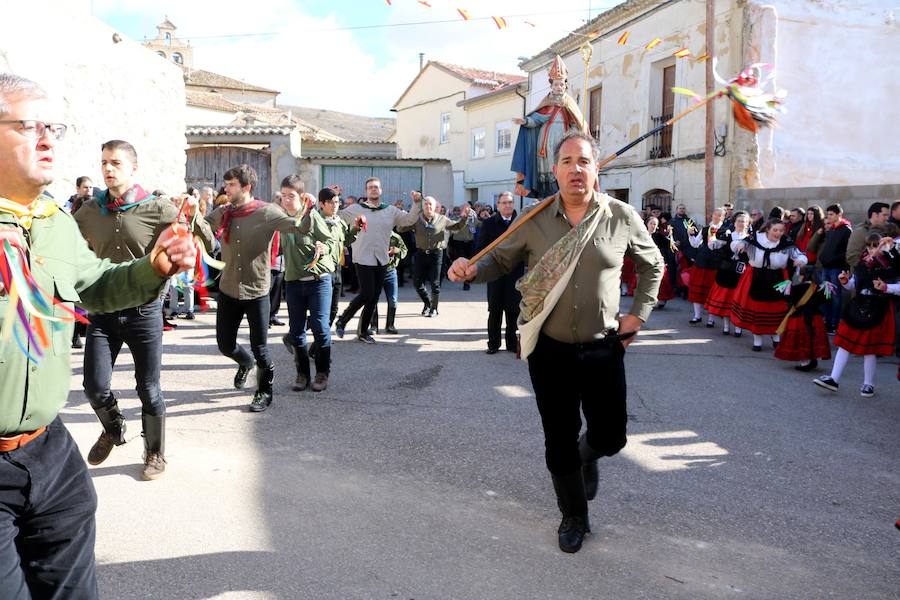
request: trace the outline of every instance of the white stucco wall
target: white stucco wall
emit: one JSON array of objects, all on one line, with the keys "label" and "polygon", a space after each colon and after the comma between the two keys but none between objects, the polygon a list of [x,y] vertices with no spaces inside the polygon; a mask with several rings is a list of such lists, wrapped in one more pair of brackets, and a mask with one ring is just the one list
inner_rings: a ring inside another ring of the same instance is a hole
[{"label": "white stucco wall", "polygon": [[[63,117],[70,126],[65,140],[57,146],[57,180],[48,190],[59,200],[66,200],[74,191],[74,180],[81,175],[89,175],[98,186],[102,184],[99,168],[101,143],[111,139],[123,139],[132,143],[138,151],[140,172],[138,180],[147,189],[161,188],[171,192],[184,189],[185,163],[185,98],[181,69],[127,38],[119,43],[112,42],[114,30],[90,16],[88,4],[61,0],[33,0],[29,2],[15,2],[0,23],[0,70],[13,72],[37,81],[62,102]],[[33,27],[22,27],[23,23],[39,23],[40,35],[36,39]],[[51,45],[40,48],[48,39]]]},{"label": "white stucco wall", "polygon": [[900,182],[900,64],[900,3],[892,0],[833,0],[826,2],[787,0],[766,0],[763,4],[774,6],[777,16],[777,84],[789,92],[786,114],[781,117],[773,136],[773,164],[762,165],[771,174],[762,181],[766,187],[788,187],[883,184]]}]

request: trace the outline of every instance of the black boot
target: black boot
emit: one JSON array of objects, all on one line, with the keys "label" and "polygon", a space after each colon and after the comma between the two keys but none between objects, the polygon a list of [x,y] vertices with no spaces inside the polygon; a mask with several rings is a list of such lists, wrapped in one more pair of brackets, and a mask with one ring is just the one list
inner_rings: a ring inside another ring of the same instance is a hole
[{"label": "black boot", "polygon": [[230,356],[239,366],[234,378],[233,384],[236,389],[242,389],[246,384],[249,372],[253,365],[253,357],[247,350],[242,347],[238,346],[234,353]]},{"label": "black boot", "polygon": [[109,455],[113,447],[124,444],[126,440],[124,436],[126,429],[124,417],[119,409],[116,397],[110,393],[110,401],[104,408],[95,408],[94,410],[103,426],[103,431],[90,450],[87,459],[88,463],[92,465],[100,465]]},{"label": "black boot", "polygon": [[378,326],[379,316],[377,304],[373,312],[369,327],[368,333],[370,336],[374,333],[375,335],[380,333]]},{"label": "black boot", "polygon": [[582,462],[582,472],[586,499],[589,501],[594,499],[597,492],[599,476],[598,469],[598,460],[602,455],[589,446],[587,442],[586,435],[582,435],[579,441],[579,451]]},{"label": "black boot", "polygon": [[398,334],[398,331],[395,326],[396,307],[389,307],[387,311],[386,324],[385,330],[387,334]]},{"label": "black boot", "polygon": [[267,409],[273,401],[273,385],[275,373],[275,368],[272,366],[267,369],[261,368],[257,368],[257,372],[258,388],[249,406],[250,412],[261,412]]},{"label": "black boot", "polygon": [[590,532],[587,507],[587,501],[585,496],[584,485],[581,469],[562,477],[551,475],[557,498],[558,504],[563,516],[558,531],[558,542],[561,550],[568,553],[575,553],[581,548],[585,535]]},{"label": "black boot", "polygon": [[438,316],[439,294],[434,293],[431,299],[431,306],[429,316],[433,317]]},{"label": "black boot", "polygon": [[331,355],[331,346],[319,348],[315,361],[316,371],[315,379],[311,387],[312,391],[316,392],[320,392],[327,389],[328,377],[330,371]]},{"label": "black boot", "polygon": [[165,415],[154,416],[148,415],[142,415],[142,419],[144,442],[144,459],[143,480],[154,480],[164,475],[166,462],[164,458],[165,446]]},{"label": "black boot", "polygon": [[308,387],[310,379],[310,369],[308,352],[306,347],[294,347],[294,362],[296,369],[296,381],[292,388],[295,391],[303,391]]}]

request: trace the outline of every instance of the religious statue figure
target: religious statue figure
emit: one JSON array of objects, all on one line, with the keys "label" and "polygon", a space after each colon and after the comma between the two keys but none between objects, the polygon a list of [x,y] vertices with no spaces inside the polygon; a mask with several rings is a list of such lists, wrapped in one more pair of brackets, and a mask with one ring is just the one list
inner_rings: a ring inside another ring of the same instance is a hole
[{"label": "religious statue figure", "polygon": [[512,161],[511,169],[516,172],[516,182],[515,191],[517,195],[543,198],[558,192],[558,187],[551,168],[554,161],[552,154],[555,143],[571,130],[576,129],[587,131],[582,113],[573,98],[566,93],[567,83],[567,69],[560,56],[556,56],[549,71],[550,91],[534,111],[524,117],[511,120],[520,126]]}]

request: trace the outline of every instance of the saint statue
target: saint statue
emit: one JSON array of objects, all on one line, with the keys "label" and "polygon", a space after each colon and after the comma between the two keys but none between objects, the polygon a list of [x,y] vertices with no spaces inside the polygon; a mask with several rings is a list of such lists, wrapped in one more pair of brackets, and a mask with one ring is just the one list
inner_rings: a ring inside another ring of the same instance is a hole
[{"label": "saint statue", "polygon": [[516,182],[515,191],[516,195],[544,198],[558,192],[558,187],[551,168],[554,162],[553,149],[557,141],[572,129],[587,131],[582,113],[573,98],[566,93],[567,83],[567,69],[560,56],[556,56],[549,71],[550,91],[534,111],[524,117],[511,120],[520,126],[512,161],[511,169],[516,172]]}]

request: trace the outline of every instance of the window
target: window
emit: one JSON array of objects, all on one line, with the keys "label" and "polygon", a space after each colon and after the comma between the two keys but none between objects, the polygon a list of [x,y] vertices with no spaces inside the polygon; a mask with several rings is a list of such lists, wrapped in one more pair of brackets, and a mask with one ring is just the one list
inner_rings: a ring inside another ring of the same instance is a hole
[{"label": "window", "polygon": [[602,85],[590,91],[589,127],[591,135],[598,140],[600,139],[601,111]]},{"label": "window", "polygon": [[[675,84],[675,72],[676,68],[673,59],[668,59],[652,66],[653,71],[651,78],[651,127],[656,127],[664,123],[673,116],[675,100],[672,88]],[[652,136],[650,142],[650,159],[668,158],[672,156],[672,127],[667,127],[660,132]]]},{"label": "window", "polygon": [[173,61],[178,64],[183,64],[183,58],[181,54],[177,52],[174,52],[172,56]]},{"label": "window", "polygon": [[162,51],[157,51],[157,54],[162,57],[165,58],[167,58],[166,53]]},{"label": "window", "polygon": [[450,113],[441,113],[440,118],[440,134],[439,143],[444,144],[449,142],[450,126]]},{"label": "window", "polygon": [[165,42],[167,45],[171,45],[172,39],[171,34],[168,32],[166,32],[164,38],[165,38]]},{"label": "window", "polygon": [[472,129],[471,132],[472,143],[471,158],[476,159],[485,158],[485,141],[486,133],[485,128],[481,127]]},{"label": "window", "polygon": [[512,124],[510,120],[496,123],[496,140],[495,142],[496,154],[509,154],[512,149]]}]

